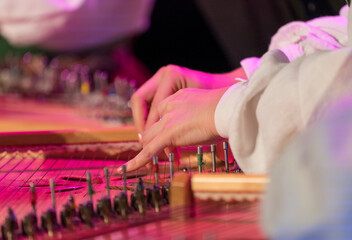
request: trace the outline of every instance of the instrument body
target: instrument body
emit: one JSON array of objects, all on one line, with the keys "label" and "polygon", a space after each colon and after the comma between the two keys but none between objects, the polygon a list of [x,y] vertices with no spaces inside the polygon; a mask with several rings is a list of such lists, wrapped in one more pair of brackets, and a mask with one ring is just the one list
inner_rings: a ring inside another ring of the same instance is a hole
[{"label": "instrument body", "polygon": [[[204,148],[202,174],[195,174],[198,170],[196,148],[183,148],[180,164],[175,163],[173,171],[176,173],[170,187],[169,206],[164,199],[158,214],[151,205],[146,208],[145,214],[140,214],[135,210],[131,211],[126,218],[114,212],[107,222],[95,215],[92,224],[76,223],[71,229],[61,226],[60,215],[72,195],[77,211],[80,204],[89,201],[86,172],[91,172],[94,193],[92,198],[94,211],[97,212],[98,201],[107,196],[105,179],[109,179],[109,186],[112,204],[115,196],[119,196],[123,191],[124,186],[121,176],[116,173],[117,168],[137,154],[140,149],[135,128],[126,126],[107,128],[100,126],[92,128],[90,124],[84,123],[78,129],[70,130],[54,129],[55,126],[46,125],[39,131],[24,131],[23,126],[17,131],[0,133],[0,225],[4,225],[8,214],[8,208],[12,209],[19,223],[33,210],[33,200],[35,207],[35,213],[38,219],[38,228],[41,229],[41,216],[52,207],[50,180],[55,183],[56,215],[60,226],[49,236],[47,232],[40,230],[35,233],[35,239],[99,239],[103,238],[118,239],[134,238],[173,239],[177,238],[188,239],[240,239],[247,238],[263,240],[264,236],[258,224],[260,195],[265,189],[267,181],[265,176],[247,177],[233,172],[225,174],[224,165],[217,157],[217,173],[208,174],[213,169],[210,148]],[[143,180],[146,187],[152,190],[155,186],[154,179],[154,172],[145,168],[127,174],[127,194],[129,205],[140,176]],[[167,185],[170,180],[170,167],[168,162],[159,161],[159,186]],[[104,168],[108,168],[109,178],[104,178]],[[31,193],[31,182],[35,187],[35,198]],[[189,173],[179,175],[186,167]]]}]

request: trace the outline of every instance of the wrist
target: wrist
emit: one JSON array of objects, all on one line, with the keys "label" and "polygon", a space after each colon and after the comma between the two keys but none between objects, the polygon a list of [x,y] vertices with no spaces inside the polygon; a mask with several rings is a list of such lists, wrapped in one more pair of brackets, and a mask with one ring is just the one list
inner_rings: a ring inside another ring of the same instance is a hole
[{"label": "wrist", "polygon": [[214,91],[212,99],[211,114],[211,116],[209,116],[209,119],[212,119],[210,129],[212,135],[216,138],[222,137],[220,133],[218,131],[216,125],[216,117],[215,119],[216,114],[216,110],[219,103],[224,94],[225,94],[230,87],[225,87],[218,89],[212,91]]},{"label": "wrist", "polygon": [[214,117],[215,126],[217,131],[217,134],[223,138],[229,138],[229,130],[232,123],[231,120],[232,117],[235,112],[239,102],[243,99],[243,93],[245,89],[247,84],[243,83],[237,83],[227,89],[227,91],[223,93],[222,97],[219,100],[215,110]]}]

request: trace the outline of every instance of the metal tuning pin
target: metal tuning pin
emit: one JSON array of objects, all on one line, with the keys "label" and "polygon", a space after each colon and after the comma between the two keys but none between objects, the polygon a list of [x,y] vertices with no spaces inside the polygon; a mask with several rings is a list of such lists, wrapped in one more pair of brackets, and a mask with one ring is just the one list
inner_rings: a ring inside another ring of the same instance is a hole
[{"label": "metal tuning pin", "polygon": [[147,189],[147,201],[150,206],[154,207],[156,213],[160,212],[162,205],[162,197],[160,191],[160,189],[158,185],[153,185],[155,186],[151,189]]},{"label": "metal tuning pin", "polygon": [[90,201],[85,202],[87,203],[81,204],[79,206],[79,217],[81,220],[83,222],[88,226],[92,227],[93,226],[94,210],[93,203]]},{"label": "metal tuning pin", "polygon": [[216,144],[211,144],[211,148],[212,164],[212,170],[214,174],[216,171]]},{"label": "metal tuning pin", "polygon": [[168,155],[170,167],[170,178],[171,182],[173,180],[174,170],[174,153],[169,153]]},{"label": "metal tuning pin", "polygon": [[87,225],[91,227],[93,226],[94,211],[93,200],[93,196],[94,192],[92,184],[92,177],[90,172],[87,172],[87,189],[89,197],[89,201],[79,205],[79,216],[82,221],[83,222]]},{"label": "metal tuning pin", "polygon": [[107,196],[108,196],[110,200],[111,195],[110,194],[110,189],[109,180],[110,182],[109,177],[109,170],[106,166],[104,169],[104,172],[106,183]]},{"label": "metal tuning pin", "polygon": [[154,183],[155,185],[159,186],[159,171],[158,158],[157,156],[153,156],[152,160],[153,164],[154,181]]},{"label": "metal tuning pin", "polygon": [[87,189],[89,197],[89,201],[93,204],[93,196],[94,192],[92,182],[92,176],[90,172],[87,172],[87,187],[88,187]]},{"label": "metal tuning pin", "polygon": [[161,188],[161,192],[163,200],[166,206],[167,203],[168,205],[169,203],[169,198],[170,186],[170,182],[168,181],[166,181],[164,185]]},{"label": "metal tuning pin", "polygon": [[74,225],[78,222],[76,210],[76,206],[75,201],[73,196],[71,195],[69,198],[69,199],[65,205],[64,203],[63,209],[60,214],[61,224],[65,227],[71,230],[73,229],[73,225]]},{"label": "metal tuning pin", "polygon": [[56,203],[55,188],[55,183],[53,179],[50,179],[50,189],[51,195],[52,207],[55,211],[56,213]]},{"label": "metal tuning pin", "polygon": [[31,239],[34,239],[35,234],[38,230],[38,224],[37,226],[38,221],[37,220],[37,216],[32,212],[25,216],[23,220],[22,221],[22,234],[26,236]]},{"label": "metal tuning pin", "polygon": [[131,196],[131,206],[137,211],[141,214],[145,214],[146,208],[145,188],[142,178],[139,178],[135,190],[135,194],[134,192]]},{"label": "metal tuning pin", "polygon": [[122,166],[123,176],[123,191],[127,196],[127,172],[126,165],[124,165]]},{"label": "metal tuning pin", "polygon": [[[163,200],[164,198],[165,204],[169,204],[169,198],[170,182],[168,181],[166,181],[163,185],[161,189]],[[174,180],[173,179],[174,171],[174,153],[169,153],[169,157],[170,171],[170,181]]]},{"label": "metal tuning pin", "polygon": [[123,177],[123,192],[122,192],[117,196],[115,196],[114,201],[114,209],[118,214],[122,216],[122,218],[126,218],[129,212],[129,209],[127,195],[127,180],[126,169],[126,165],[122,165]]},{"label": "metal tuning pin", "polygon": [[53,180],[51,178],[50,181],[51,198],[52,202],[52,208],[49,209],[45,212],[43,214],[41,218],[42,228],[47,231],[49,236],[52,237],[54,233],[54,231],[58,229],[59,226],[58,226],[56,210],[56,205],[55,188],[55,184]]},{"label": "metal tuning pin", "polygon": [[31,182],[30,185],[30,200],[34,214],[36,214],[36,195],[35,186],[33,182]]},{"label": "metal tuning pin", "polygon": [[112,210],[111,199],[108,197],[106,196],[99,200],[98,201],[97,208],[97,212],[99,216],[103,219],[105,223],[108,223],[110,218],[112,217]]},{"label": "metal tuning pin", "polygon": [[8,217],[6,218],[4,223],[1,227],[2,239],[7,240],[13,240],[17,238],[19,226],[18,225],[17,219],[12,209],[10,208],[8,208]]},{"label": "metal tuning pin", "polygon": [[71,196],[70,194],[67,204],[69,204],[72,209],[75,210],[76,210],[76,205],[75,200],[72,194]]},{"label": "metal tuning pin", "polygon": [[97,212],[99,216],[103,219],[105,223],[108,223],[110,218],[112,217],[112,208],[110,195],[109,176],[109,170],[106,166],[106,168],[104,168],[104,173],[106,181],[106,184],[107,196],[103,197],[98,201],[97,208]]},{"label": "metal tuning pin", "polygon": [[225,163],[226,171],[228,174],[229,170],[229,166],[228,151],[228,144],[227,142],[223,142],[223,147],[224,153]]},{"label": "metal tuning pin", "polygon": [[53,237],[55,229],[58,229],[58,224],[56,218],[56,214],[53,212],[49,210],[45,212],[42,217],[42,228],[48,233],[49,237]]},{"label": "metal tuning pin", "polygon": [[30,186],[30,200],[33,210],[34,211],[30,213],[25,216],[21,223],[22,223],[22,231],[23,235],[27,236],[30,238],[34,238],[34,236],[38,228],[37,222],[38,222],[36,214],[36,195],[34,182],[33,184],[31,181]]},{"label": "metal tuning pin", "polygon": [[155,212],[159,212],[161,210],[162,204],[162,197],[160,192],[159,179],[159,173],[158,158],[157,156],[153,156],[153,169],[155,181],[154,187],[151,189],[147,189],[147,201],[155,210]]},{"label": "metal tuning pin", "polygon": [[201,146],[198,146],[197,149],[197,155],[198,165],[199,173],[202,173],[202,166],[204,165],[203,158],[203,150]]}]

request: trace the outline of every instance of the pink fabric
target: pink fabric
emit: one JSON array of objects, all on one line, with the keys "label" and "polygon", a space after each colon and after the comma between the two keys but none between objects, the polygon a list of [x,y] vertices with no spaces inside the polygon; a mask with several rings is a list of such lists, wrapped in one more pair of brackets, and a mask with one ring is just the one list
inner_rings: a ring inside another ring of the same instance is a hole
[{"label": "pink fabric", "polygon": [[[349,9],[347,5],[340,10],[340,16],[315,18],[317,19],[306,22],[297,21],[289,23],[280,28],[277,33],[273,36],[268,50],[280,49],[287,57],[291,61],[292,61],[302,56],[311,54],[319,50],[331,50],[340,48],[347,43],[347,25],[348,21],[347,17]],[[254,57],[242,60],[241,65],[244,69],[248,78],[251,78],[256,69],[260,66],[260,58],[252,58]]]}]

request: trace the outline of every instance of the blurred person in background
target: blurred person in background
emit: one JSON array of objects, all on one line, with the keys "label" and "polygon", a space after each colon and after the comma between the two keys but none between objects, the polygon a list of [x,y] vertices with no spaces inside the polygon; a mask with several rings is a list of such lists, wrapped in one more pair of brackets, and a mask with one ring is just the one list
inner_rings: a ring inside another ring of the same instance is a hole
[{"label": "blurred person in background", "polygon": [[137,80],[138,86],[151,76],[149,71],[154,72],[161,67],[170,64],[175,64],[198,70],[210,72],[226,72],[238,67],[241,59],[250,56],[258,56],[265,52],[271,37],[279,27],[288,22],[295,20],[306,20],[323,15],[335,15],[343,4],[344,0],[267,0],[263,1],[241,0],[234,1],[226,0],[219,2],[215,0],[172,0],[168,1],[138,0],[132,3],[128,1],[66,0],[62,1],[48,0],[15,1],[5,0],[0,3],[0,32],[8,42],[0,39],[0,56],[4,57],[7,51],[23,54],[27,51],[43,53],[43,48],[50,58],[62,52],[69,53],[74,52],[80,59],[84,59],[91,65],[106,69],[119,69],[117,73]]},{"label": "blurred person in background", "polygon": [[[0,34],[13,46],[23,50],[19,52],[29,51],[41,53],[45,52],[53,56],[60,54],[74,54],[83,65],[88,64],[91,68],[118,71],[112,74],[118,74],[141,83],[148,78],[149,74],[145,67],[134,56],[131,49],[132,39],[148,29],[150,22],[150,16],[153,8],[154,0],[138,0],[134,1],[116,0],[32,0],[28,1],[16,0],[2,0],[0,4]],[[0,51],[2,56],[9,46],[5,41],[1,41]]]}]

